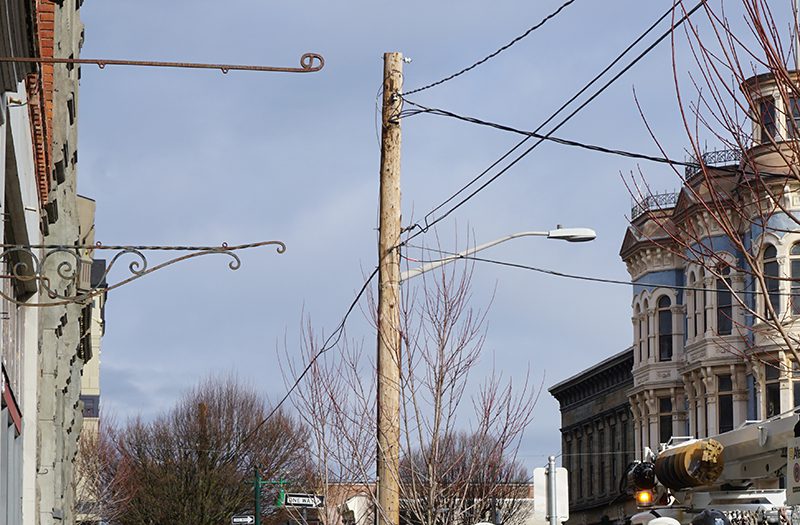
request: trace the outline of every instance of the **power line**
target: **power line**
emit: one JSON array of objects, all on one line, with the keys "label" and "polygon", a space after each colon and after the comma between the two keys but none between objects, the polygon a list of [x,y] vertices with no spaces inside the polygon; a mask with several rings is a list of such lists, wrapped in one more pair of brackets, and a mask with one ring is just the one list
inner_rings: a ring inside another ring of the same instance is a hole
[{"label": "power line", "polygon": [[[442,215],[432,221],[428,221],[431,215],[454,200],[525,143],[531,137],[526,137],[507,152],[491,165],[436,207],[424,217],[425,224],[424,228],[417,223],[408,229],[420,228],[408,237],[406,242],[427,231],[434,225],[443,220],[478,194],[541,144],[544,140],[540,139],[493,176],[451,207]],[[644,50],[585,101],[550,130],[548,136],[555,132],[595,99],[655,48],[659,44],[670,35],[672,31],[683,23],[707,1],[700,0],[691,10],[687,12],[655,41]],[[556,111],[534,131],[538,133],[564,109],[586,91],[617,63],[634,47],[642,40],[665,18],[674,11],[677,1],[664,14],[596,76]]]},{"label": "power line", "polygon": [[404,118],[421,114],[429,114],[451,118],[478,125],[489,127],[500,130],[552,142],[563,145],[585,149],[593,151],[672,165],[696,168],[701,168],[701,164],[676,160],[668,158],[595,145],[542,134],[532,131],[521,130],[513,127],[458,114],[446,110],[435,108],[430,108],[406,99],[406,102],[421,109],[405,111],[400,118]]},{"label": "power line", "polygon": [[347,320],[366,291],[369,285],[377,274],[379,269],[377,265],[368,277],[351,303],[338,326],[328,337],[325,341],[321,349],[315,353],[301,373],[297,377],[288,390],[280,400],[264,418],[247,434],[246,434],[232,454],[233,458],[237,455],[240,447],[255,435],[260,428],[275,414],[279,411],[282,405],[284,404],[316,362],[322,355],[337,345],[342,337]]},{"label": "power line", "polygon": [[[576,100],[609,71],[626,55],[637,45],[671,13],[677,5],[677,1],[670,8],[602,70],[586,84],[574,95],[565,102],[542,123],[535,131],[539,132],[561,112]],[[460,194],[504,160],[525,143],[529,140],[529,136],[523,139],[493,163],[455,193],[432,210],[424,217],[426,224],[426,231],[428,228],[427,223],[430,216],[454,199]]]},{"label": "power line", "polygon": [[[570,279],[616,285],[662,288],[685,291],[710,292],[718,292],[718,288],[711,288],[664,284],[658,283],[641,283],[628,280],[623,280],[589,276],[569,273],[517,263],[462,254],[443,250],[411,245],[405,245],[410,248],[426,250],[457,259],[486,263],[529,271]],[[770,292],[770,295],[791,297],[800,296],[800,293]],[[765,295],[765,292],[754,290],[741,290],[741,295]],[[426,263],[437,262],[437,260],[412,259],[405,256],[402,257],[413,262]]]},{"label": "power line", "polygon": [[451,75],[440,80],[416,89],[406,92],[405,96],[423,91],[442,84],[464,74],[473,69],[490,60],[528,36],[534,31],[540,28],[551,19],[557,16],[560,12],[573,3],[576,0],[568,0],[539,22],[520,35],[515,38],[507,44],[480,60],[465,68]]},{"label": "power line", "polygon": [[[422,114],[429,114],[451,118],[478,125],[552,142],[563,145],[603,153],[631,158],[701,170],[709,166],[700,160],[695,162],[681,161],[670,158],[612,148],[546,135],[532,131],[523,130],[510,126],[459,114],[439,108],[430,108],[415,102],[406,100],[410,105],[420,108],[415,110],[405,110],[401,115],[401,119]],[[733,173],[744,173],[744,169],[740,169],[738,162],[736,165],[722,166],[713,166],[714,171]],[[758,171],[758,176],[767,177],[786,178],[787,174]]]}]

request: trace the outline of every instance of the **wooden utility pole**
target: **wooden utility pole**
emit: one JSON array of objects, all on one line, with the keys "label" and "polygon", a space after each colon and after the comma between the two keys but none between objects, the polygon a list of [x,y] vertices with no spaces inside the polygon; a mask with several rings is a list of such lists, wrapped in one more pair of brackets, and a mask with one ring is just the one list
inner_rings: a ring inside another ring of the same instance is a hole
[{"label": "wooden utility pole", "polygon": [[384,53],[384,68],[380,181],[380,208],[378,253],[379,259],[378,315],[377,330],[377,433],[378,525],[399,525],[399,455],[400,433],[400,355],[401,349],[399,304],[400,266],[399,247],[401,228],[400,162],[401,142],[400,120],[403,58],[401,53]]}]

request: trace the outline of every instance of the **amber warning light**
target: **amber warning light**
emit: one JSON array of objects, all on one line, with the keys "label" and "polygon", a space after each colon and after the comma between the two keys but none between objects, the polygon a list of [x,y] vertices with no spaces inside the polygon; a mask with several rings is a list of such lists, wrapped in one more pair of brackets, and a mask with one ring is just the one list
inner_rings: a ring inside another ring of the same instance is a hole
[{"label": "amber warning light", "polygon": [[635,492],[635,497],[638,507],[650,507],[653,503],[653,495],[652,491],[648,490],[639,490]]}]

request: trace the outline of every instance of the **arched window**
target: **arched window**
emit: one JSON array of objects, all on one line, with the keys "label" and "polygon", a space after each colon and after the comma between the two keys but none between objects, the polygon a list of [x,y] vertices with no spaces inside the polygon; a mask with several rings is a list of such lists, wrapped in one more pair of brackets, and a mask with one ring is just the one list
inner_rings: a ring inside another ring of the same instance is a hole
[{"label": "arched window", "polygon": [[687,319],[686,321],[689,332],[689,337],[694,338],[698,337],[697,324],[697,319],[695,313],[697,293],[693,288],[697,288],[695,274],[690,272],[688,279],[688,290],[686,291]]},{"label": "arched window", "polygon": [[800,315],[800,242],[793,245],[790,252],[790,272],[791,270],[790,302],[792,315]]},{"label": "arched window", "polygon": [[695,292],[695,328],[697,337],[701,337],[705,334],[707,327],[705,309],[707,291],[705,289],[704,271],[700,268],[696,283],[697,287],[703,290]]},{"label": "arched window", "polygon": [[720,335],[730,335],[732,332],[732,307],[731,280],[728,276],[730,275],[730,267],[727,266],[719,271],[721,277],[717,279],[717,333]]},{"label": "arched window", "polygon": [[670,298],[666,296],[662,296],[658,301],[657,306],[658,332],[658,341],[659,361],[671,361],[673,352],[672,343],[672,321],[671,302]]},{"label": "arched window", "polygon": [[770,316],[768,304],[771,304],[776,314],[780,314],[780,298],[779,294],[780,290],[779,272],[777,258],[777,251],[774,246],[770,245],[765,248],[763,256],[763,269],[764,277],[767,289],[766,291],[768,300],[764,302],[764,314],[768,319]]},{"label": "arched window", "polygon": [[649,303],[646,299],[643,303],[643,314],[640,322],[642,338],[644,341],[644,356],[645,360],[649,360],[651,353],[651,351],[649,317]]},{"label": "arched window", "polygon": [[643,351],[645,343],[645,331],[643,326],[645,321],[644,317],[642,316],[640,306],[636,305],[634,314],[635,332],[635,338],[638,354],[638,363],[642,363],[643,359]]}]

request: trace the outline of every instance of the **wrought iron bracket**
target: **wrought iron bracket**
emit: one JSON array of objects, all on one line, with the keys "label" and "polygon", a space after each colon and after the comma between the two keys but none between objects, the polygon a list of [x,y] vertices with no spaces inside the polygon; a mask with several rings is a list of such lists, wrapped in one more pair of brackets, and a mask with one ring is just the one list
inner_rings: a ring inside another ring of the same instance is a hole
[{"label": "wrought iron bracket", "polygon": [[[0,288],[0,297],[20,306],[37,307],[59,306],[69,304],[87,304],[97,296],[139,279],[144,276],[182,261],[212,254],[220,254],[232,258],[228,263],[229,270],[238,270],[242,263],[236,251],[274,245],[278,254],[286,252],[286,246],[282,241],[273,240],[232,246],[225,243],[218,246],[128,246],[96,244],[84,245],[23,245],[1,244],[0,261],[9,273],[0,276],[5,279],[9,279],[24,287],[34,286],[50,300],[38,302],[20,301]],[[116,252],[110,258],[102,274],[94,279],[94,284],[86,273],[90,270],[94,251]],[[188,252],[151,266],[147,258],[146,252]],[[132,259],[127,262],[128,275],[115,282],[109,282],[108,277],[115,266],[125,265],[124,258]]]}]

